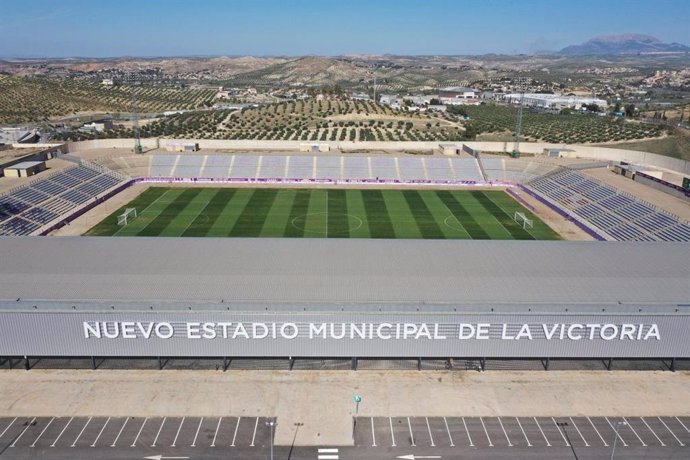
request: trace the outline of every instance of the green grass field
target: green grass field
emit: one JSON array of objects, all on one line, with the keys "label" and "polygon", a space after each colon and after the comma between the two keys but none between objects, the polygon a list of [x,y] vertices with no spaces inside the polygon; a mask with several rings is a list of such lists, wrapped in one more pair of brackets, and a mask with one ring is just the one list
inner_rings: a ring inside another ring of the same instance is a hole
[{"label": "green grass field", "polygon": [[[88,231],[86,235],[111,236],[255,237],[397,238],[424,239],[500,239],[545,240],[560,239],[557,234],[503,191],[387,190],[208,188],[173,188],[151,187]],[[116,217],[129,207],[137,208],[138,216],[125,226],[118,226]],[[513,220],[514,211],[520,211],[535,222],[532,229],[525,229]]]}]

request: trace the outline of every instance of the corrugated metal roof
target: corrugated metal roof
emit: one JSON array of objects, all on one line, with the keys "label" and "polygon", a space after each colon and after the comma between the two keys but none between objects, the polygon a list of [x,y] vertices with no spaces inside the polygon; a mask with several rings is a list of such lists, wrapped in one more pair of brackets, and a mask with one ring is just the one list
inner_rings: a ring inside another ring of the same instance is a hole
[{"label": "corrugated metal roof", "polygon": [[53,301],[141,305],[157,307],[172,303],[240,305],[316,304],[349,305],[380,303],[419,306],[426,304],[481,305],[571,304],[575,305],[630,304],[667,305],[690,304],[690,243],[558,242],[318,239],[112,238],[40,238],[0,238],[0,297],[3,309],[20,298],[19,303]]}]

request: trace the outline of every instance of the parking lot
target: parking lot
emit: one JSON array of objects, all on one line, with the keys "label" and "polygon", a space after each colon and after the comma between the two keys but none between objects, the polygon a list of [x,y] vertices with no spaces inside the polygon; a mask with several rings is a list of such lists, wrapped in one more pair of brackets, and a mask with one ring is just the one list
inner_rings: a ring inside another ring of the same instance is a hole
[{"label": "parking lot", "polygon": [[117,417],[20,417],[16,418],[0,418],[0,445],[8,450],[20,448],[41,449],[82,448],[86,447],[101,448],[197,448],[202,449],[211,447],[244,449],[249,448],[266,448],[270,446],[270,427],[266,424],[276,419],[260,417],[210,417],[206,418],[194,417],[161,417],[149,418],[131,417],[127,418]]},{"label": "parking lot", "polygon": [[432,417],[357,417],[354,431],[355,445],[359,447],[379,448],[422,447],[431,449],[436,448],[501,448],[510,447],[561,448],[566,447],[585,448],[604,448],[612,446],[615,441],[619,448],[659,447],[680,448],[690,445],[690,417],[660,417]]}]

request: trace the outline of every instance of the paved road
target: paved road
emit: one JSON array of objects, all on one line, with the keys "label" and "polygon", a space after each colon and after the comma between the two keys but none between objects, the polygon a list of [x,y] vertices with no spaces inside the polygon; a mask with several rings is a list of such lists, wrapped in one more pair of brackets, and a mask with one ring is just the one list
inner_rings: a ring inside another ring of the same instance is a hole
[{"label": "paved road", "polygon": [[[609,459],[614,440],[619,458],[690,459],[690,417],[662,417],[499,417],[428,417],[359,417],[354,427],[354,446],[274,447],[274,458],[298,460],[384,459],[408,458],[451,459]],[[116,459],[174,458],[181,459],[266,459],[270,457],[270,428],[266,425],[274,418],[252,417],[189,417],[122,418],[92,417],[19,417],[15,418],[0,418],[0,459],[91,459],[95,458]],[[299,427],[295,426],[295,438],[299,437]]]}]

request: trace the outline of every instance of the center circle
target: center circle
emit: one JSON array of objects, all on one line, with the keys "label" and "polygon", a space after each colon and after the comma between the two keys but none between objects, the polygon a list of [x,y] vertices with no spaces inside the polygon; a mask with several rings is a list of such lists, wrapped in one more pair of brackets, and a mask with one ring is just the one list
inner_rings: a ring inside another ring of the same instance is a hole
[{"label": "center circle", "polygon": [[[340,229],[330,232],[331,235],[344,234],[354,231],[362,227],[363,223],[362,219],[354,215],[343,213],[315,212],[317,213],[310,213],[295,217],[291,221],[291,225],[295,228],[302,231],[306,234],[325,235],[329,235],[328,226],[328,216],[345,216],[347,219],[347,228]],[[324,230],[313,230],[307,229],[307,222],[312,226]]]},{"label": "center circle", "polygon": [[458,219],[455,216],[451,215],[444,219],[444,224],[448,227],[455,230],[459,230],[463,231],[464,229],[462,225]]}]

